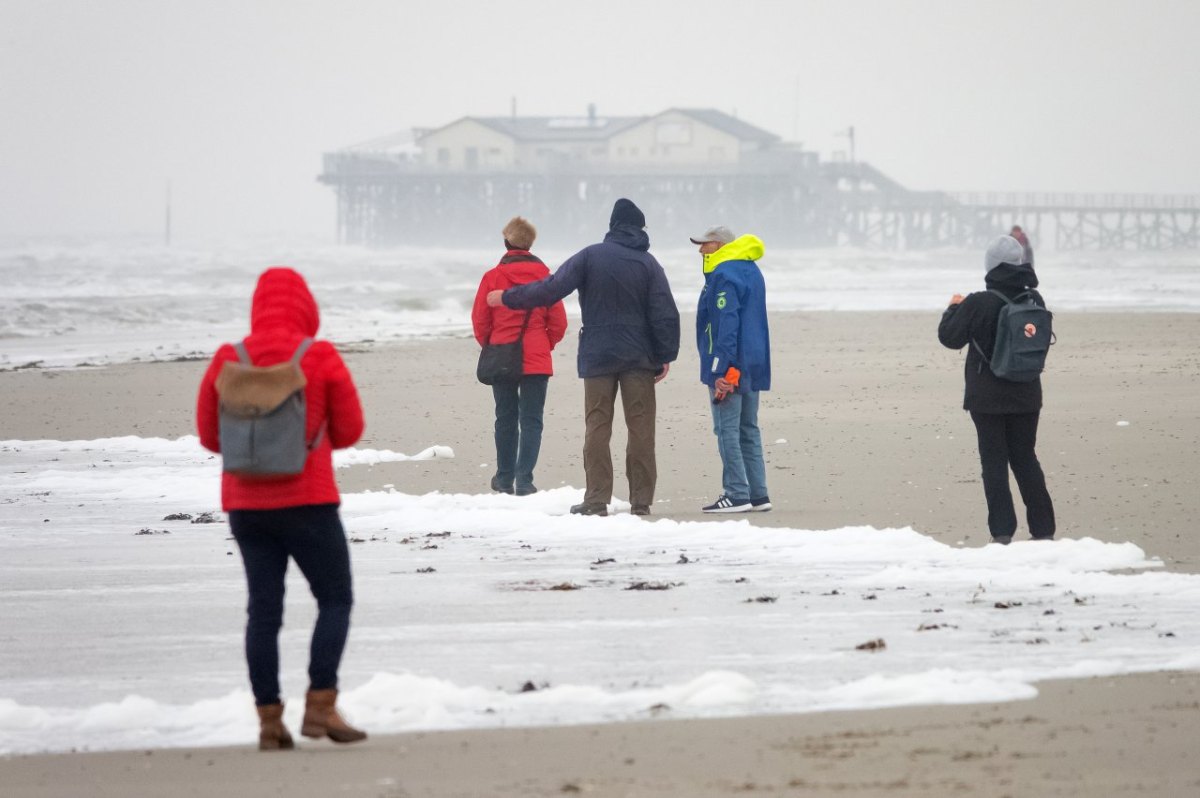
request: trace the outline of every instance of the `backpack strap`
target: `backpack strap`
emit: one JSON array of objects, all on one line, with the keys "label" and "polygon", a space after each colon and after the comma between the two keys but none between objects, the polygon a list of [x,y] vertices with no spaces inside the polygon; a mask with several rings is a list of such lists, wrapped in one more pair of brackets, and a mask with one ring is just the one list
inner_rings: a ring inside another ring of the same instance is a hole
[{"label": "backpack strap", "polygon": [[[303,357],[314,342],[313,337],[306,337],[300,343],[290,359],[290,363],[298,367]],[[307,447],[309,451],[315,450],[320,444],[325,436],[327,425],[327,419],[322,421],[317,433]]]},{"label": "backpack strap", "polygon": [[316,449],[320,445],[324,438],[328,424],[327,419],[320,425],[317,433],[307,448],[310,452]]},{"label": "backpack strap", "polygon": [[[300,343],[289,361],[295,365],[299,365],[302,358],[314,341],[313,337],[306,337]],[[234,348],[238,356],[239,361],[246,365],[254,365],[245,346],[245,339],[234,344]]]},{"label": "backpack strap", "polygon": [[[986,354],[981,345],[972,337],[971,342],[980,355],[983,361],[978,367],[977,372],[981,374],[983,362],[991,367],[991,360]],[[1001,298],[1006,305],[1010,305],[1015,304],[1015,300],[1009,299],[1009,297],[997,289],[992,288],[987,291]],[[1025,292],[1017,297],[1025,296],[1029,292]]]},{"label": "backpack strap", "polygon": [[[985,353],[983,349],[973,337],[971,339],[971,343],[981,356],[983,362],[987,363],[990,368],[991,364],[990,358]],[[977,373],[981,373],[982,369],[982,362],[977,370]]]},{"label": "backpack strap", "polygon": [[315,340],[311,337],[306,337],[301,341],[290,360],[291,363],[298,366],[304,355]]},{"label": "backpack strap", "polygon": [[236,352],[239,360],[243,364],[252,366],[253,364],[245,345],[245,340],[237,342],[234,346]]}]

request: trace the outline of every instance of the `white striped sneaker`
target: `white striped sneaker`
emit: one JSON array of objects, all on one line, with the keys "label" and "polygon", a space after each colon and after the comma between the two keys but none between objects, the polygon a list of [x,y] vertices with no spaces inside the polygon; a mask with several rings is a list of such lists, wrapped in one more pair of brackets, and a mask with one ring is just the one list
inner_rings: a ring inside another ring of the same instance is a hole
[{"label": "white striped sneaker", "polygon": [[748,512],[752,510],[752,506],[749,499],[735,500],[731,499],[723,493],[715,502],[702,508],[702,512],[707,513],[737,513]]}]

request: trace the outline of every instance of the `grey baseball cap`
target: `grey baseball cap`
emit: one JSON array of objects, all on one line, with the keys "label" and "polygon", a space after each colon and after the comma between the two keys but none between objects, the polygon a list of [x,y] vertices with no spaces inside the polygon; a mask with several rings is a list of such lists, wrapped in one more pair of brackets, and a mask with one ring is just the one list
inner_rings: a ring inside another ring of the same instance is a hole
[{"label": "grey baseball cap", "polygon": [[710,242],[715,242],[723,244],[728,244],[735,240],[735,236],[729,228],[724,226],[714,226],[709,228],[701,235],[689,238],[691,242],[697,245]]}]

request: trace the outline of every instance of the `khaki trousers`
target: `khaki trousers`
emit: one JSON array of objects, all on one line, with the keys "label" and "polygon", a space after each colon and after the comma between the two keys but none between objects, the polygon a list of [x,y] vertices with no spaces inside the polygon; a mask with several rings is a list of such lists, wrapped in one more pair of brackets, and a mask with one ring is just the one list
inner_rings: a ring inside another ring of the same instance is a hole
[{"label": "khaki trousers", "polygon": [[631,504],[649,506],[653,501],[657,475],[655,453],[655,424],[656,408],[654,372],[647,370],[629,370],[618,374],[584,379],[585,433],[583,456],[586,485],[584,501],[589,504],[607,504],[611,501],[614,481],[610,444],[616,396],[619,388],[628,434],[626,453],[626,472],[629,483],[629,500]]}]

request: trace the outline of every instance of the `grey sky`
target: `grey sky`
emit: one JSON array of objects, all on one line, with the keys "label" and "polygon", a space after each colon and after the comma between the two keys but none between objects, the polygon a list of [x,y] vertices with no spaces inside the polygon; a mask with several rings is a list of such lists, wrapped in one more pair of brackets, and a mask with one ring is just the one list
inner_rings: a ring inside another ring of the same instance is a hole
[{"label": "grey sky", "polygon": [[464,115],[507,115],[514,95],[521,114],[580,115],[592,101],[602,114],[650,114],[671,106],[719,108],[826,154],[846,146],[834,132],[855,124],[859,157],[913,188],[1200,193],[1200,3],[1189,0],[1041,0],[741,2],[708,0],[441,2],[218,0],[0,0],[0,235],[155,233],[161,229],[165,180],[173,179],[177,231],[186,238],[259,233],[332,236],[333,192],[315,182],[322,152],[413,126],[439,126]]}]

